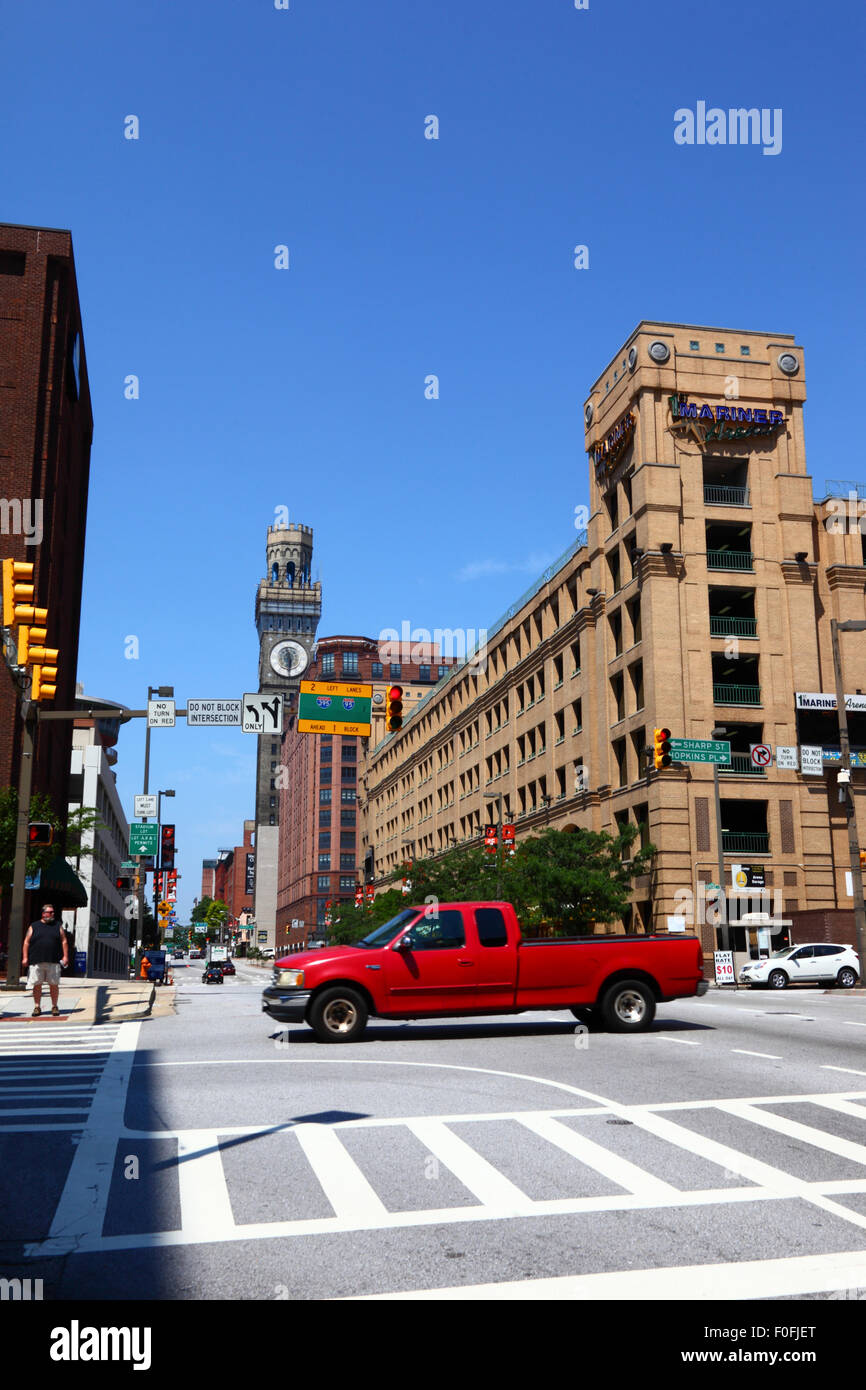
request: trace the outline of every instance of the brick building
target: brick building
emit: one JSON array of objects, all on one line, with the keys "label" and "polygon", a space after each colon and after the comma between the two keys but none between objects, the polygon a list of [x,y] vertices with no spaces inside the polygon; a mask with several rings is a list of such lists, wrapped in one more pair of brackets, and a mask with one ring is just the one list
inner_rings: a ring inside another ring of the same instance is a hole
[{"label": "brick building", "polygon": [[217,858],[202,860],[202,873],[201,896],[225,902],[230,910],[230,920],[236,923],[242,914],[252,914],[255,889],[255,837],[256,821],[244,820],[243,843],[230,849],[220,850]]},{"label": "brick building", "polygon": [[[608,830],[635,823],[659,850],[652,874],[637,881],[624,928],[663,930],[691,896],[707,950],[717,943],[701,906],[718,874],[719,849],[734,918],[747,904],[793,920],[796,940],[799,911],[851,912],[844,806],[839,802],[834,767],[840,757],[829,619],[866,618],[864,539],[843,498],[863,496],[862,484],[830,484],[813,497],[803,437],[804,353],[791,336],[644,321],[628,338],[591,387],[584,410],[591,493],[587,531],[488,632],[486,663],[464,663],[422,703],[400,730],[369,750],[362,832],[374,850],[377,883],[403,860],[407,841],[419,856],[446,852],[450,845],[478,839],[500,796],[520,838],[550,826]],[[707,739],[723,727],[733,758],[719,771],[722,845],[716,845],[713,767],[696,763],[655,771],[645,755],[661,725],[683,738]],[[866,642],[842,635],[842,659],[852,747],[866,756]],[[750,747],[759,743],[782,749],[823,746],[823,771],[752,766]],[[757,932],[737,926],[731,942],[740,955],[755,948]],[[861,825],[866,809],[857,771],[851,776]]]},{"label": "brick building", "polygon": [[[56,709],[72,709],[75,697],[90,452],[93,426],[71,234],[62,230],[0,225],[0,473],[3,495],[0,499],[0,556],[34,563],[35,606],[48,608],[47,644],[59,650]],[[32,790],[48,794],[60,819],[65,820],[72,741],[72,722],[56,721],[37,728]],[[4,663],[0,675],[0,788],[18,784],[21,744],[18,691]],[[8,899],[3,905],[2,936],[7,934]]]},{"label": "brick building", "polygon": [[[324,936],[327,903],[351,902],[362,876],[363,846],[359,837],[358,812],[359,785],[358,767],[365,740],[352,736],[298,733],[293,717],[281,743],[279,778],[281,832],[278,865],[276,945],[297,947],[313,936]],[[373,738],[378,739],[384,724],[385,696],[390,684],[399,683],[403,690],[404,710],[407,714],[454,665],[453,659],[443,660],[432,645],[386,642],[358,636],[336,636],[319,639],[305,679],[369,683],[373,690]]]}]

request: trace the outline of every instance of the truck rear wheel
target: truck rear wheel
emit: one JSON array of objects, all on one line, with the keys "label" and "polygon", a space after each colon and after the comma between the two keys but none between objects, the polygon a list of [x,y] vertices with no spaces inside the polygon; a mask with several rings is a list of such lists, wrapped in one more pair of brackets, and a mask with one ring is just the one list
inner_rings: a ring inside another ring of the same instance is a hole
[{"label": "truck rear wheel", "polygon": [[643,980],[625,979],[617,982],[608,989],[603,997],[601,1009],[605,1023],[612,1031],[633,1032],[646,1030],[655,1018],[656,1004],[651,989]]},{"label": "truck rear wheel", "polygon": [[319,1041],[329,1043],[350,1043],[358,1040],[364,1032],[368,1016],[367,1006],[361,995],[349,987],[335,986],[324,990],[312,1000],[308,1014],[308,1021]]}]

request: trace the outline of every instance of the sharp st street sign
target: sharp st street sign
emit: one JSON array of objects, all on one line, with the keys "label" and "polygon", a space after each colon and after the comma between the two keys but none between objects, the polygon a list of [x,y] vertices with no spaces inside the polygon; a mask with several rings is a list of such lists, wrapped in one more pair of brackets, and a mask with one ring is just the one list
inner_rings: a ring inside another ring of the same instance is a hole
[{"label": "sharp st street sign", "polygon": [[671,739],[670,741],[670,755],[673,762],[731,764],[730,741],[690,739]]}]

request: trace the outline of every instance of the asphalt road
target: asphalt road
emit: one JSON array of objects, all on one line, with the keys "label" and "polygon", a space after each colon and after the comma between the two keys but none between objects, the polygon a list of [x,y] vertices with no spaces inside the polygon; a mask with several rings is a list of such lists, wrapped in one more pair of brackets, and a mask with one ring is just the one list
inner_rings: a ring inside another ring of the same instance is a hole
[{"label": "asphalt road", "polygon": [[8,1024],[0,1037],[0,1159],[34,1165],[33,1201],[0,1195],[5,1273],[43,1277],[46,1298],[256,1299],[429,1298],[866,1298],[866,999],[839,991],[721,992],[661,1007],[651,1032],[628,1037],[581,1028],[568,1013],[406,1024],[373,1022],[361,1044],[322,1046],[304,1025],[276,1025],[260,1011],[260,992],[270,973],[243,965],[222,985],[203,986],[199,961],[176,968],[176,1013],[142,1022],[67,1032],[44,1043],[26,1024]]}]

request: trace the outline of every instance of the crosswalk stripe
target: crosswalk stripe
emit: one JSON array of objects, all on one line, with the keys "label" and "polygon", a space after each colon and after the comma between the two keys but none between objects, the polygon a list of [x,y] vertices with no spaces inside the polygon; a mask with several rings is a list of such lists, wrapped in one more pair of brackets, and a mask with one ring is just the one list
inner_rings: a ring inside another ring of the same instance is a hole
[{"label": "crosswalk stripe", "polygon": [[466,1188],[474,1194],[483,1205],[524,1210],[531,1208],[532,1203],[529,1197],[467,1143],[439,1120],[430,1118],[411,1121],[408,1127],[436,1158],[442,1162]]},{"label": "crosswalk stripe", "polygon": [[797,1139],[840,1157],[866,1166],[866,1147],[783,1116],[735,1101],[724,1101],[719,1103],[719,1108],[725,1112],[791,1138]]},{"label": "crosswalk stripe", "polygon": [[177,1171],[179,1184],[181,1219],[181,1229],[190,1241],[200,1240],[208,1232],[208,1238],[228,1238],[235,1225],[216,1131],[208,1133],[197,1131],[194,1135],[181,1133],[178,1137]]},{"label": "crosswalk stripe", "polygon": [[333,1129],[313,1124],[301,1124],[294,1129],[297,1139],[337,1217],[344,1219],[377,1220],[387,1215],[386,1208]]},{"label": "crosswalk stripe", "polygon": [[866,1122],[866,1106],[856,1104],[850,1101],[836,1097],[827,1097],[813,1103],[833,1111],[856,1117],[862,1121]]},{"label": "crosswalk stripe", "polygon": [[538,1115],[520,1117],[520,1124],[627,1190],[641,1196],[669,1197],[678,1190],[665,1182],[551,1117]]}]

